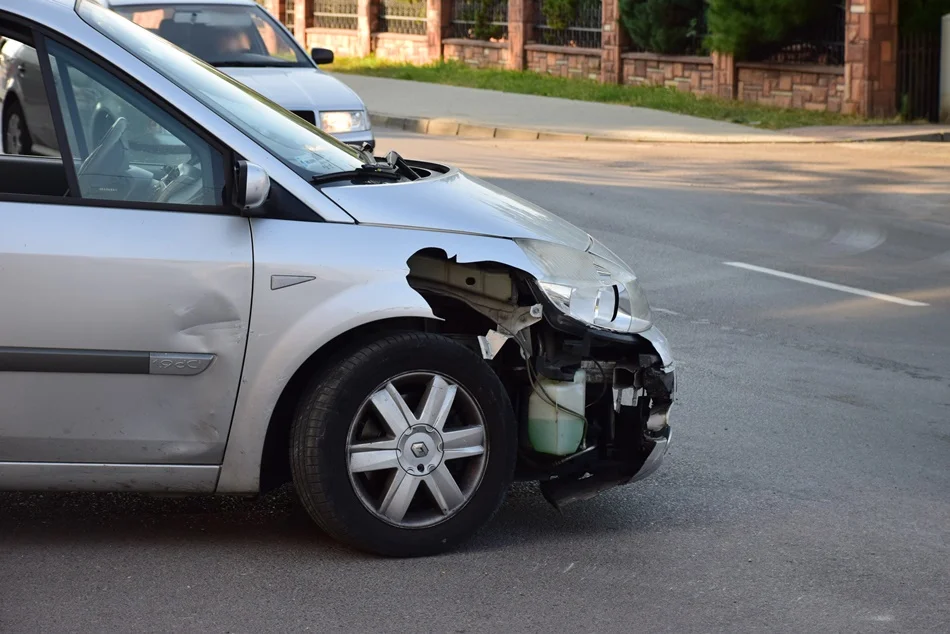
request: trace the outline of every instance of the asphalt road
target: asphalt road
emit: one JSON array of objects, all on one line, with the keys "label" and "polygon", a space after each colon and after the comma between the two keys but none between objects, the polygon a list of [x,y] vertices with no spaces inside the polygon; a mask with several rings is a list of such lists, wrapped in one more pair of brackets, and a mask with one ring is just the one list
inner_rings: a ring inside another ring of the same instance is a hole
[{"label": "asphalt road", "polygon": [[[713,147],[467,141],[392,134],[381,139],[379,149],[395,148],[407,156],[452,161],[554,211],[592,232],[635,266],[677,355],[680,400],[674,411],[674,442],[663,468],[651,479],[556,512],[531,485],[517,485],[496,520],[462,551],[435,558],[405,561],[372,558],[341,548],[314,530],[285,490],[261,500],[171,499],[104,495],[0,495],[0,631],[405,632],[747,632],[950,632],[950,149],[945,144]],[[849,292],[726,264],[741,263],[852,288]]]}]

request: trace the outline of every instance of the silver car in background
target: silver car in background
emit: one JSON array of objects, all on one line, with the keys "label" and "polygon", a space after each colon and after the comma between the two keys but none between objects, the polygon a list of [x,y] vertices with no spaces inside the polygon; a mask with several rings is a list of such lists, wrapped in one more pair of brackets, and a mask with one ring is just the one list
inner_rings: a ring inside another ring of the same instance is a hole
[{"label": "silver car in background", "polygon": [[[333,63],[333,51],[313,48],[309,56],[285,27],[254,0],[96,0],[101,4],[175,44],[340,140],[356,147],[376,145],[366,108],[359,96],[341,81],[321,70],[318,65]],[[30,91],[41,85],[35,50],[13,44],[7,51],[0,51],[0,74],[7,73],[13,81],[8,90],[15,94],[19,106],[0,119],[0,126],[7,153],[19,153],[18,149],[42,155],[58,155],[56,140],[48,137],[51,130],[42,108],[33,111]],[[99,114],[101,127],[110,125],[119,114],[104,103]]]},{"label": "silver car in background", "polygon": [[[0,35],[36,50],[41,97],[62,157],[0,155],[0,490],[257,494],[291,481],[311,517],[331,535],[358,548],[387,555],[418,556],[455,548],[491,518],[514,479],[540,481],[544,497],[558,507],[655,472],[670,442],[669,415],[675,392],[673,359],[634,274],[624,262],[585,232],[533,205],[447,165],[358,151],[315,128],[171,44],[91,0],[0,0]],[[116,109],[103,130],[103,107]]]}]

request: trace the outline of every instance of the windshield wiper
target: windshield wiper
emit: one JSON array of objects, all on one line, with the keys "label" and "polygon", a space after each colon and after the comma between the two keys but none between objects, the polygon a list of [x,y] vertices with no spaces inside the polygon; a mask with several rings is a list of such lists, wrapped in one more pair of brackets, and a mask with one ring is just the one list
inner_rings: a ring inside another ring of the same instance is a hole
[{"label": "windshield wiper", "polygon": [[332,182],[348,180],[370,182],[397,182],[405,179],[396,169],[388,165],[372,164],[367,164],[351,171],[344,171],[315,176],[311,178],[310,182],[315,185],[320,185]]},{"label": "windshield wiper", "polygon": [[396,151],[390,151],[384,158],[385,163],[380,163],[373,154],[373,150],[369,143],[364,142],[359,151],[366,162],[367,166],[374,166],[398,173],[405,177],[408,180],[413,181],[419,179],[419,176]]}]

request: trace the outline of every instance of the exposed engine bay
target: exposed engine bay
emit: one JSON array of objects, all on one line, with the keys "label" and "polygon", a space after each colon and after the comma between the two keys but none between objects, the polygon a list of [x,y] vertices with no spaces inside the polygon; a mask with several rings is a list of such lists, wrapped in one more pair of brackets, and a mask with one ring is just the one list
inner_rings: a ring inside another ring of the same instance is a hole
[{"label": "exposed engine bay", "polygon": [[543,496],[556,507],[592,497],[601,491],[646,477],[658,467],[670,439],[669,414],[675,391],[672,363],[665,366],[656,346],[645,336],[603,330],[578,322],[554,307],[528,275],[494,263],[460,264],[446,258],[441,250],[415,254],[409,261],[409,283],[429,302],[437,316],[444,320],[441,333],[458,338],[477,350],[503,380],[519,421],[519,455],[517,477],[522,480],[540,480]]}]

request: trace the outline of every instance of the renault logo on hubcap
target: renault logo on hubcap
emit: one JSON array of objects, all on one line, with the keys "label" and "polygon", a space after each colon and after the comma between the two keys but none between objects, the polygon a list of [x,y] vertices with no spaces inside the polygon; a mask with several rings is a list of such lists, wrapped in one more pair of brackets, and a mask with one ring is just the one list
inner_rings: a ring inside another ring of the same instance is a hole
[{"label": "renault logo on hubcap", "polygon": [[415,457],[420,458],[427,456],[428,450],[425,444],[421,442],[411,444],[411,450]]}]

